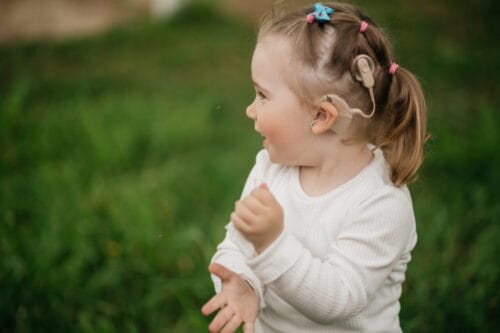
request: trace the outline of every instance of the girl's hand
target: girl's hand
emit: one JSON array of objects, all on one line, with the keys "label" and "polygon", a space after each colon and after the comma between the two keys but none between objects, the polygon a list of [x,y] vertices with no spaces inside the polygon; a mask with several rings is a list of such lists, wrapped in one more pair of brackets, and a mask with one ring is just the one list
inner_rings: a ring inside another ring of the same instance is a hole
[{"label": "girl's hand", "polygon": [[209,327],[210,332],[233,333],[243,322],[243,333],[254,333],[254,325],[259,308],[259,297],[244,279],[234,272],[219,264],[214,263],[209,266],[209,271],[219,277],[222,283],[222,290],[202,307],[202,314],[208,315],[217,310],[220,309],[210,324]]},{"label": "girl's hand", "polygon": [[283,230],[283,210],[265,184],[255,189],[244,199],[236,202],[234,211],[231,215],[231,220],[236,228],[244,235],[244,237],[252,243],[257,253],[261,253],[280,235]]}]

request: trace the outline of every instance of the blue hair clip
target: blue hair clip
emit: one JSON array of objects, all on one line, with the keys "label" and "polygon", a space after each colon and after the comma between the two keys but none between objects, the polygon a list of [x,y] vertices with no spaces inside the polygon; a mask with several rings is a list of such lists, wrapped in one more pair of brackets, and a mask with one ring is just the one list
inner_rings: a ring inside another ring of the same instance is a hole
[{"label": "blue hair clip", "polygon": [[307,16],[307,21],[310,23],[317,21],[320,23],[323,23],[330,22],[330,15],[334,13],[334,11],[331,7],[324,6],[320,3],[316,3],[315,5],[314,3],[314,12],[308,15]]}]

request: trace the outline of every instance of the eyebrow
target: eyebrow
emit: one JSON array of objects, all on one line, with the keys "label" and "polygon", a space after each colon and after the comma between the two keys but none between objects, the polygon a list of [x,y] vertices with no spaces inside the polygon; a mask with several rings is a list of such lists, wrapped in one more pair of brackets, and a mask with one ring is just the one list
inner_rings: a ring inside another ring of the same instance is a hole
[{"label": "eyebrow", "polygon": [[254,85],[255,86],[261,90],[262,90],[267,93],[270,91],[264,88],[258,83],[257,83],[255,79],[252,79],[252,82]]}]

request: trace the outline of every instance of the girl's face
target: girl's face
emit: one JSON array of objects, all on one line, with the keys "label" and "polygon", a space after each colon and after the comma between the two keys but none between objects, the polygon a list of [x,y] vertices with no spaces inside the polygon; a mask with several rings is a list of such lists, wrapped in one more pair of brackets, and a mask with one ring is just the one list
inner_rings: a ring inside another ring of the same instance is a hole
[{"label": "girl's face", "polygon": [[311,129],[312,115],[300,102],[297,96],[290,88],[286,81],[293,73],[287,72],[292,70],[290,45],[286,39],[272,36],[259,41],[254,52],[251,66],[252,78],[256,92],[255,100],[246,108],[246,115],[254,121],[256,131],[264,137],[263,146],[269,152],[271,162],[288,165],[306,165],[308,153],[313,137]]}]

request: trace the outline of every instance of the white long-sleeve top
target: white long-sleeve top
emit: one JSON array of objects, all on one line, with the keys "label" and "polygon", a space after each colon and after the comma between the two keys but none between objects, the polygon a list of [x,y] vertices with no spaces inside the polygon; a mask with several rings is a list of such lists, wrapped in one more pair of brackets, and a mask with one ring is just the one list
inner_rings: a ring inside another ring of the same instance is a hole
[{"label": "white long-sleeve top", "polygon": [[[324,195],[311,197],[302,190],[299,180],[299,171],[297,167],[284,166],[271,163],[267,151],[263,150],[257,154],[256,162],[246,182],[242,197],[246,196],[264,181],[284,210],[284,231],[264,252],[257,254],[251,244],[229,222],[225,239],[218,247],[211,261],[219,263],[243,276],[255,289],[259,295],[261,307],[256,325],[256,332],[401,332],[399,318],[401,289],[410,255],[417,238],[411,198],[406,186],[398,188],[390,182],[388,167],[381,151],[376,149],[372,162],[350,181]],[[212,275],[216,290],[220,292],[220,280]]]}]

